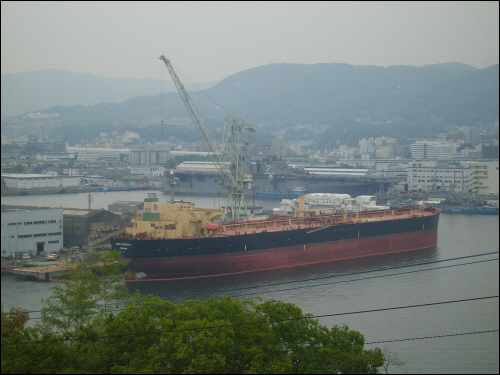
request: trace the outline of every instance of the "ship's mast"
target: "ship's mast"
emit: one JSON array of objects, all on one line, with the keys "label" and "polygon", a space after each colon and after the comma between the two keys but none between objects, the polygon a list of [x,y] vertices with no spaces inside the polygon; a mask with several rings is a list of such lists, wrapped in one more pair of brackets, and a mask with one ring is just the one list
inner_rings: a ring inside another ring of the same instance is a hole
[{"label": "ship's mast", "polygon": [[171,189],[171,198],[170,203],[173,204],[175,203],[174,193],[175,195],[174,188],[178,186],[180,182],[179,179],[174,177],[173,170],[169,171],[169,178],[168,183]]},{"label": "ship's mast", "polygon": [[230,127],[228,139],[229,145],[229,155],[224,151],[224,146],[217,142],[204,122],[203,119],[174,70],[169,60],[163,55],[159,57],[165,64],[172,78],[193,122],[209,151],[209,153],[222,179],[222,186],[226,188],[228,192],[227,207],[231,212],[231,219],[235,222],[247,217],[247,212],[244,195],[246,189],[250,189],[252,182],[252,178],[251,174],[243,173],[241,163],[242,153],[241,130],[245,129],[251,132],[256,131],[255,127],[236,117],[231,117],[224,119],[229,123]]}]

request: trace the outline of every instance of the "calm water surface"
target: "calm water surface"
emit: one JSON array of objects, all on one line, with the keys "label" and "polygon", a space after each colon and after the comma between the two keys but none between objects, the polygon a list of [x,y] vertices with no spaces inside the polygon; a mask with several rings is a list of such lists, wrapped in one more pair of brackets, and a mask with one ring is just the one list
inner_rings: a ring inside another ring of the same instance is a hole
[{"label": "calm water surface", "polygon": [[[499,245],[499,217],[457,214],[441,214],[437,247],[432,249],[303,267],[287,268],[275,271],[191,280],[126,283],[128,290],[155,294],[175,302],[190,299],[202,299],[211,296],[229,296],[250,297],[258,295],[265,299],[278,299],[296,304],[306,313],[323,315],[491,296],[499,294],[499,267],[498,260],[433,270],[427,269],[482,260],[498,258],[498,254],[483,257],[354,275],[325,278],[331,276],[374,270],[498,251]],[[367,343],[492,330],[499,329],[499,300],[493,299],[320,318],[321,323],[328,326],[346,324],[351,328],[364,334]],[[373,344],[367,344],[368,349],[377,346],[397,353],[400,359],[406,360],[406,371],[412,373],[499,373],[499,342],[498,332]],[[36,311],[42,306],[40,299],[50,296],[51,283],[19,281],[12,275],[2,274],[2,304],[4,309],[14,306]],[[8,197],[2,198],[2,204],[45,205],[83,208],[88,206],[86,193],[73,195]],[[108,204],[118,200],[143,201],[145,192],[93,193],[95,208],[107,208]],[[198,206],[219,207],[219,198],[194,198]],[[257,205],[276,207],[280,202],[258,201]],[[374,278],[373,277],[417,270],[426,271]],[[276,283],[288,283],[283,285],[267,285]],[[404,370],[392,368],[395,373]]]}]

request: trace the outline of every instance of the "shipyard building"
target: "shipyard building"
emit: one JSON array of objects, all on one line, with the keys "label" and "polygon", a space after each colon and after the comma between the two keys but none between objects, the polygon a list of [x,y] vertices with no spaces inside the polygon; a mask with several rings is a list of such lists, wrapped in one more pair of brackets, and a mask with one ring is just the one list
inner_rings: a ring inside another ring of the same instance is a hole
[{"label": "shipyard building", "polygon": [[1,224],[2,228],[1,247],[2,257],[8,257],[12,255],[30,254],[31,256],[40,255],[45,255],[54,252],[59,252],[63,246],[63,208],[45,208],[31,207],[9,206],[1,206]]},{"label": "shipyard building", "polygon": [[103,209],[99,210],[77,209],[64,209],[63,213],[64,219],[64,246],[68,248],[70,247],[87,245],[87,240],[90,245],[94,242],[98,242],[118,230],[122,224],[120,215]]},{"label": "shipyard building", "polygon": [[3,173],[1,175],[8,189],[23,189],[46,188],[62,188],[79,186],[81,178],[80,176],[55,175],[35,174],[25,174]]}]

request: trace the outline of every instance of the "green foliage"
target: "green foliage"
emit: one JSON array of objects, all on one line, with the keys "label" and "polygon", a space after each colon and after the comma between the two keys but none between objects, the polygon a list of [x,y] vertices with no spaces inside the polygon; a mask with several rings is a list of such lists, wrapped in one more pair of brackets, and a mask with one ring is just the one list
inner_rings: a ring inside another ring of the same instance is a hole
[{"label": "green foliage", "polygon": [[24,169],[24,168],[21,164],[17,164],[17,165],[13,167],[13,172],[16,173],[23,173]]},{"label": "green foliage", "polygon": [[[98,323],[107,318],[108,312],[111,308],[110,303],[126,296],[126,288],[119,283],[123,278],[121,272],[122,264],[118,262],[122,254],[118,250],[93,253],[97,263],[85,262],[70,265],[73,269],[68,279],[61,279],[52,289],[53,295],[44,301],[45,307],[43,324],[45,328],[55,327],[60,331],[66,333],[78,332],[78,330],[85,329],[90,325]],[[67,308],[71,308],[71,315],[60,317],[67,314]],[[93,314],[92,311],[98,311],[103,314]]]},{"label": "green foliage", "polygon": [[465,149],[473,149],[474,147],[475,146],[469,143],[464,143],[457,147],[456,151],[459,152]]},{"label": "green foliage", "polygon": [[[151,295],[143,296],[138,293],[128,298],[129,302],[118,312],[111,312],[109,303],[123,297],[116,281],[120,277],[117,252],[102,252],[97,264],[84,264],[75,266],[70,278],[57,284],[53,289],[54,293],[46,302],[43,322],[34,328],[24,328],[26,320],[5,323],[13,317],[28,317],[16,311],[2,318],[2,373],[259,373],[377,373],[384,363],[384,356],[380,349],[365,350],[363,335],[344,326],[327,328],[293,304],[274,300],[267,301],[257,300],[211,299],[199,302],[189,301],[182,304],[174,304]],[[43,341],[22,345],[11,345],[29,341]],[[70,310],[53,310],[75,307]]]}]

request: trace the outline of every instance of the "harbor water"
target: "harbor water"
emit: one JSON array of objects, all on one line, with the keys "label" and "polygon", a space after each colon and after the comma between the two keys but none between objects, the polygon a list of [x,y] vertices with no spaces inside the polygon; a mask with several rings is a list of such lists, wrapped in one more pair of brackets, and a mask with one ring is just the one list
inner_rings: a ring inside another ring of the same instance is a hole
[{"label": "harbor water", "polygon": [[[499,295],[499,217],[486,215],[444,214],[440,218],[437,248],[308,266],[245,274],[196,279],[125,283],[131,293],[137,289],[144,294],[151,293],[175,302],[226,296],[249,299],[259,295],[264,299],[277,299],[297,304],[304,312],[319,316],[320,323],[329,327],[345,324],[364,335],[368,348],[378,347],[397,354],[398,358],[406,362],[404,367],[389,367],[389,373],[499,373],[499,298],[476,299]],[[30,310],[42,308],[41,299],[51,295],[49,282],[19,281],[11,274],[2,274],[2,308],[18,307]],[[87,194],[3,197],[2,204],[88,208]],[[127,192],[93,193],[92,208],[105,208],[114,201],[142,201],[146,195],[145,191]],[[218,208],[225,203],[225,199],[213,198],[179,197],[185,200],[193,199],[198,206]],[[278,207],[279,201],[256,201],[257,206]],[[160,200],[168,200],[169,196],[160,194]],[[486,253],[494,253],[489,255],[465,258]],[[444,303],[460,300],[471,300],[462,302]],[[253,204],[250,198],[246,204]]]}]

